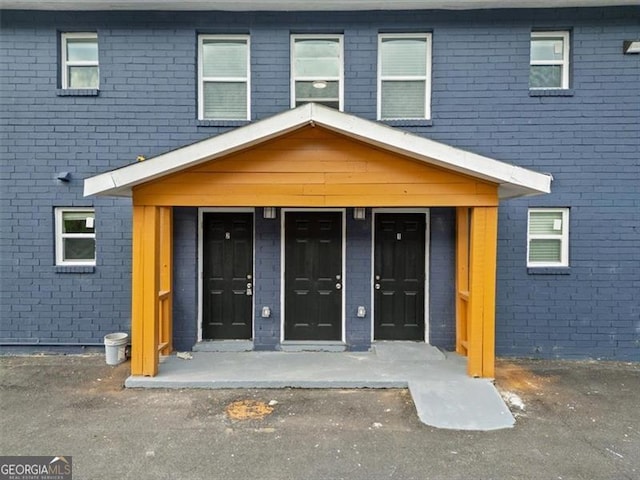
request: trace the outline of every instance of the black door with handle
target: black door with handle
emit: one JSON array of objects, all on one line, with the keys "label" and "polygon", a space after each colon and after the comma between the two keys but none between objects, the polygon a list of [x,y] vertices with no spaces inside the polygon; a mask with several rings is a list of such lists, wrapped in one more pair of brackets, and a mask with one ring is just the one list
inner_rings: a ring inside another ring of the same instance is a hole
[{"label": "black door with handle", "polygon": [[203,296],[202,319],[202,340],[237,339],[250,339],[252,335],[253,254],[253,213],[219,213],[203,213]]},{"label": "black door with handle", "polygon": [[285,212],[285,340],[314,340],[318,341],[341,340],[342,334],[342,287],[343,283],[342,262],[342,212]]},{"label": "black door with handle", "polygon": [[375,217],[374,304],[374,340],[408,340],[423,341],[425,333],[425,239],[426,221],[425,214],[417,213],[378,213]]}]

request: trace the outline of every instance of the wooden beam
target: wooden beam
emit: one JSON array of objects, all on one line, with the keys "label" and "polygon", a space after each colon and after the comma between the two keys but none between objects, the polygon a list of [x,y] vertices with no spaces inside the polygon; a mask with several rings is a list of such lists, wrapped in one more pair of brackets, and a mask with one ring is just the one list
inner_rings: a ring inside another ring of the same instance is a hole
[{"label": "wooden beam", "polygon": [[456,352],[463,355],[467,355],[467,327],[469,292],[469,208],[465,207],[459,207],[456,211],[456,220],[457,224],[456,233],[456,334]]},{"label": "wooden beam", "polygon": [[163,355],[169,355],[172,351],[172,335],[173,331],[172,324],[173,298],[172,299],[173,269],[172,263],[173,257],[173,209],[170,207],[163,207],[159,209],[160,211],[160,258],[159,299],[158,297],[161,319],[160,332],[160,341],[165,346],[159,351]]},{"label": "wooden beam", "polygon": [[484,298],[483,303],[484,309],[483,314],[483,356],[482,377],[495,378],[495,315],[496,293],[497,248],[498,216],[498,207],[488,207],[482,209],[486,212],[485,245],[485,251],[484,290],[483,289]]},{"label": "wooden beam", "polygon": [[298,194],[280,193],[275,192],[266,194],[257,188],[255,194],[219,194],[213,186],[208,194],[177,194],[173,192],[147,194],[144,190],[138,191],[134,189],[134,205],[183,206],[199,207],[203,206],[232,207],[257,207],[262,206],[285,207],[424,207],[492,206],[497,205],[497,196],[493,194],[477,194],[472,196],[441,194],[414,194],[378,195],[373,191],[367,195],[351,195],[346,187],[344,194],[338,195],[313,194],[302,192]]},{"label": "wooden beam", "polygon": [[495,361],[495,291],[496,269],[497,229],[497,207],[478,207],[472,209],[470,235],[469,284],[468,327],[469,334],[468,343],[468,375],[476,377],[493,377],[495,373],[494,367]]},{"label": "wooden beam", "polygon": [[142,375],[143,367],[143,347],[142,340],[144,332],[144,314],[141,301],[142,291],[138,290],[143,288],[143,278],[142,274],[144,268],[142,255],[144,247],[143,242],[143,229],[144,211],[145,207],[138,207],[134,206],[132,210],[132,297],[131,330],[131,375]]},{"label": "wooden beam", "polygon": [[158,295],[160,278],[158,265],[159,245],[159,212],[157,207],[149,206],[133,206],[132,269],[132,350],[131,373],[135,375],[156,376],[158,369],[159,320]]}]

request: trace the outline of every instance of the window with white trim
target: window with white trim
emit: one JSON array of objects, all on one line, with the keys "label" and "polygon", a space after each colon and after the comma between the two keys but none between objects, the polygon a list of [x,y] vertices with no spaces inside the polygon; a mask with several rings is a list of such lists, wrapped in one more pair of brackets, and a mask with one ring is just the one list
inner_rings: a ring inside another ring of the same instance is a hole
[{"label": "window with white trim", "polygon": [[90,208],[78,207],[80,208],[55,208],[55,221],[56,265],[95,265],[96,261],[95,210]]},{"label": "window with white trim", "polygon": [[530,66],[529,88],[534,90],[537,89],[569,89],[569,31],[563,31],[545,32],[537,31],[531,33]]},{"label": "window with white trim", "polygon": [[63,33],[61,37],[61,61],[62,65],[61,80],[63,89],[99,89],[99,73],[98,40],[97,33],[85,32],[83,33],[75,32],[73,33]]},{"label": "window with white trim", "polygon": [[405,119],[430,119],[431,59],[431,34],[380,34],[378,49],[378,119],[384,120]]},{"label": "window with white trim", "polygon": [[527,267],[565,267],[569,265],[569,208],[531,208],[528,213],[528,230]]},{"label": "window with white trim", "polygon": [[234,35],[230,36],[212,35],[200,35],[198,39],[199,51],[198,73],[199,77],[198,85],[199,111],[198,118],[202,120],[250,120],[250,41],[248,35]]},{"label": "window with white trim", "polygon": [[343,40],[342,35],[291,35],[291,108],[310,102],[317,102],[339,110],[343,110]]}]

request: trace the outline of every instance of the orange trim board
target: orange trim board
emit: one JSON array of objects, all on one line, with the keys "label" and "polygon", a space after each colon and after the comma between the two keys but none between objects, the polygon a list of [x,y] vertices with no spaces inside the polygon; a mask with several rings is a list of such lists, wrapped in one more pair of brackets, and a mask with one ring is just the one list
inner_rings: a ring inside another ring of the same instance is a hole
[{"label": "orange trim board", "polygon": [[133,200],[136,205],[191,206],[443,206],[494,206],[498,204],[498,185],[425,164],[319,128],[307,127],[240,152],[134,187]]}]

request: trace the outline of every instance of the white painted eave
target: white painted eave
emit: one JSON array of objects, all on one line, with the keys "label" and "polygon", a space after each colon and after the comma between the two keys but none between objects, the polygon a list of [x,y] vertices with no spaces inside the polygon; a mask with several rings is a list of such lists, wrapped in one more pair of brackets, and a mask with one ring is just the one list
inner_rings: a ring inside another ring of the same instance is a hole
[{"label": "white painted eave", "polygon": [[271,117],[169,152],[147,160],[85,179],[84,186],[84,195],[131,196],[133,187],[251,147],[309,125],[316,125],[387,151],[394,152],[422,162],[493,183],[498,184],[500,199],[549,193],[552,177],[421,137],[405,131],[367,120],[316,104],[307,104]]},{"label": "white painted eave", "polygon": [[347,0],[325,0],[318,2],[307,0],[169,0],[165,1],[151,0],[0,0],[1,9],[100,11],[105,10],[143,10],[198,11],[211,10],[234,11],[338,11],[361,10],[422,10],[429,9],[462,10],[506,8],[548,8],[587,7],[637,5],[637,0]]}]

